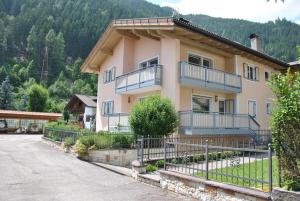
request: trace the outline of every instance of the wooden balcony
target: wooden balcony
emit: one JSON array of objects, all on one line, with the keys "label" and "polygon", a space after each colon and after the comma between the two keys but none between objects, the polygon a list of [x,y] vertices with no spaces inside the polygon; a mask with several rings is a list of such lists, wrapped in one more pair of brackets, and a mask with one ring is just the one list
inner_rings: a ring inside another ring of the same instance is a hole
[{"label": "wooden balcony", "polygon": [[239,93],[242,91],[242,87],[241,76],[224,72],[223,71],[207,68],[200,66],[192,65],[182,60],[179,64],[179,80],[181,84],[185,86],[189,86],[201,88],[205,88],[211,90],[228,93]]},{"label": "wooden balcony", "polygon": [[179,112],[179,133],[187,135],[248,135],[252,136],[256,135],[255,130],[260,130],[260,126],[253,117],[247,114],[232,114],[216,113],[212,112],[204,113],[189,111],[185,111],[183,112]]},{"label": "wooden balcony", "polygon": [[158,90],[161,88],[162,80],[162,66],[160,65],[156,65],[154,66],[148,67],[140,69],[137,70],[123,75],[116,78],[116,93],[123,94],[133,94],[151,91]]}]

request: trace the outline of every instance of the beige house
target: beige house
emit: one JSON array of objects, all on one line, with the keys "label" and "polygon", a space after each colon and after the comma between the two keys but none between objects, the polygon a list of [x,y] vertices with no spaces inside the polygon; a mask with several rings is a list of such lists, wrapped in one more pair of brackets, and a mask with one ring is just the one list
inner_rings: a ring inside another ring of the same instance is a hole
[{"label": "beige house", "polygon": [[200,28],[181,18],[147,18],[145,19],[128,19],[114,20],[107,28],[82,66],[82,71],[99,74],[98,83],[98,97],[96,117],[96,130],[103,130],[126,129],[128,116],[133,104],[150,95],[157,94],[171,99],[178,113],[180,121],[178,133],[186,135],[243,135],[252,136],[256,130],[268,129],[273,97],[271,91],[266,82],[270,77],[271,73],[286,69],[288,64],[265,54],[261,50],[260,38],[256,34],[251,34],[251,48],[242,45]]}]

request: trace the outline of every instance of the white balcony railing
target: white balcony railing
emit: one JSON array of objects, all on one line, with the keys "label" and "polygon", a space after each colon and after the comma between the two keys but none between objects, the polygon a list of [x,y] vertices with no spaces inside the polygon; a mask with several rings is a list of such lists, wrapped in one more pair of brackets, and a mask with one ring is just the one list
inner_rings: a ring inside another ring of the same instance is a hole
[{"label": "white balcony railing", "polygon": [[202,112],[185,111],[183,112],[179,112],[179,120],[180,122],[179,127],[182,129],[245,129],[253,131],[258,130],[260,130],[260,126],[256,121],[254,118],[247,114],[232,114],[209,112],[206,113]]},{"label": "white balcony railing", "polygon": [[123,75],[116,78],[116,92],[119,93],[125,92],[138,89],[140,88],[152,86],[157,85],[161,85],[162,81],[162,66],[160,65],[155,65],[153,66],[152,66],[140,69],[137,70]]},{"label": "white balcony railing", "polygon": [[183,61],[179,63],[180,69],[180,81],[185,84],[188,85],[194,85],[211,89],[215,89],[220,90],[227,92],[234,92],[238,93],[242,91],[241,86],[242,86],[241,81],[241,76],[228,73],[218,70],[207,68],[200,66],[192,65],[184,61]]},{"label": "white balcony railing", "polygon": [[130,130],[130,126],[128,120],[129,114],[125,113],[114,113],[116,114],[112,114],[108,115],[108,130],[112,132],[129,132]]}]

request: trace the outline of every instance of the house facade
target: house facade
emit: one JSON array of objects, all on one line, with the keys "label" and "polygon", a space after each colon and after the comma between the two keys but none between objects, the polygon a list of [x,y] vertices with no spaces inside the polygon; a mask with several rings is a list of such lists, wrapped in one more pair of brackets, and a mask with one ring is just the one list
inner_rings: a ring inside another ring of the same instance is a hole
[{"label": "house facade", "polygon": [[266,82],[272,74],[283,70],[289,65],[261,52],[260,38],[254,34],[250,35],[252,49],[195,26],[185,19],[171,18],[147,18],[145,19],[137,19],[115,20],[109,25],[82,66],[82,72],[98,73],[98,96],[96,116],[96,130],[108,130],[125,129],[128,125],[128,115],[133,104],[151,95],[157,94],[170,99],[179,115],[179,125],[178,134],[187,135],[254,135],[256,130],[269,129],[269,120],[274,98]]},{"label": "house facade", "polygon": [[97,103],[97,97],[95,96],[90,96],[78,94],[75,94],[66,105],[65,110],[72,114],[76,116],[76,120],[78,125],[83,128],[90,129],[92,129],[94,125],[93,125],[95,120]]}]

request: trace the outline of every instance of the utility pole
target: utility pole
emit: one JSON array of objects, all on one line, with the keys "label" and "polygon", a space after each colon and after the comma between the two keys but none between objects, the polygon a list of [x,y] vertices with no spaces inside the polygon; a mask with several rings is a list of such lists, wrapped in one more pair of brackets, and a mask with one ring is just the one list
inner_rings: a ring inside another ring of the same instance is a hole
[{"label": "utility pole", "polygon": [[46,45],[45,50],[43,62],[41,74],[40,80],[40,84],[43,80],[46,84],[48,80],[48,58],[49,60],[48,52],[48,48]]}]

